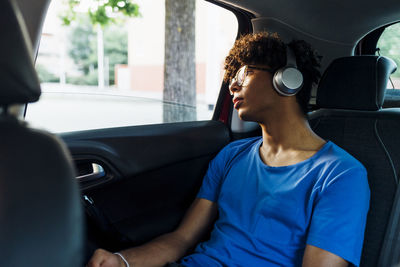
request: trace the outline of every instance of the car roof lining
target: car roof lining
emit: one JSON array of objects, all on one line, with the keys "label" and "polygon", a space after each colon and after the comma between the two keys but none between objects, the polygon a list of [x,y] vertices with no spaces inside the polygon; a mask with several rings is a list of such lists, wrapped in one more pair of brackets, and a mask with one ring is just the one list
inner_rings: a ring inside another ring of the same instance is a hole
[{"label": "car roof lining", "polygon": [[334,42],[349,44],[354,46],[361,38],[373,30],[397,20],[400,16],[400,1],[396,0],[368,1],[357,0],[351,1],[328,1],[310,0],[306,5],[304,1],[282,0],[272,0],[268,1],[254,0],[219,0],[219,1],[247,11],[251,13],[256,17],[265,17],[277,19],[288,25],[295,25],[298,30],[308,34],[312,35],[316,38]]}]

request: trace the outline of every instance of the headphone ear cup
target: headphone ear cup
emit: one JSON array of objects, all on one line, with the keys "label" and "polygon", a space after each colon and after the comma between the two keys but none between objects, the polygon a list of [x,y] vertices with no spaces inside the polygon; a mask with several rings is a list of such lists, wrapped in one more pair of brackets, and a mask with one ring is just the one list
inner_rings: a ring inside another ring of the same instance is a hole
[{"label": "headphone ear cup", "polygon": [[286,96],[291,96],[295,95],[301,90],[303,83],[303,76],[301,72],[295,67],[291,66],[287,66],[277,70],[274,74],[273,79],[273,86],[276,91],[281,95]]}]

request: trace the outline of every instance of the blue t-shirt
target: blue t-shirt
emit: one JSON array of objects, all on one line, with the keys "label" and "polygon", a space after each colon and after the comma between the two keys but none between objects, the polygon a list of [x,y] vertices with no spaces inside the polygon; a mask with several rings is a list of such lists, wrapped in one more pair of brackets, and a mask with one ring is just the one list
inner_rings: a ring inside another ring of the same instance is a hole
[{"label": "blue t-shirt", "polygon": [[218,203],[219,216],[215,224],[209,240],[198,245],[194,253],[182,259],[181,263],[186,266],[286,266],[301,266],[306,244],[315,246],[335,254],[355,265],[359,265],[370,195],[366,170],[355,158],[331,142],[327,142],[322,148],[309,159],[289,166],[273,167],[267,165],[260,159],[259,148],[263,142],[261,137],[238,140],[228,145],[211,161],[197,198],[203,198]]}]

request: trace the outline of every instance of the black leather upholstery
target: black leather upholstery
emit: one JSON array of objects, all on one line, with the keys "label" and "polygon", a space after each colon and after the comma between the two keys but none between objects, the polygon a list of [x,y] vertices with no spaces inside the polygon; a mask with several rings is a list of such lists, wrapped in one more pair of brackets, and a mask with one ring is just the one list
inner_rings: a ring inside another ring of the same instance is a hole
[{"label": "black leather upholstery", "polygon": [[2,38],[0,45],[0,75],[1,79],[0,92],[0,105],[2,109],[0,116],[0,244],[0,265],[6,267],[32,266],[36,267],[59,266],[82,266],[83,248],[83,218],[80,205],[78,188],[76,183],[72,161],[64,144],[57,138],[46,132],[31,129],[23,122],[14,117],[7,112],[7,107],[13,104],[36,100],[40,94],[40,87],[35,72],[28,47],[27,40],[20,29],[22,22],[18,17],[18,12],[14,3],[4,0],[0,2],[0,34]]},{"label": "black leather upholstery", "polygon": [[310,124],[314,131],[326,140],[330,140],[346,150],[361,162],[367,168],[369,185],[371,190],[370,209],[368,215],[362,257],[360,266],[378,266],[379,259],[389,219],[398,182],[398,175],[400,168],[400,141],[397,137],[400,130],[400,109],[380,109],[382,104],[388,77],[395,68],[393,61],[383,57],[367,56],[358,56],[335,60],[323,76],[320,85],[318,95],[318,105],[322,108],[310,114],[309,118]]},{"label": "black leather upholstery", "polygon": [[43,132],[27,128],[24,124],[12,117],[0,116],[0,152],[0,260],[0,265],[5,267],[24,266],[66,266],[82,266],[83,241],[82,218],[77,186],[74,182],[74,173],[71,160],[65,147],[58,139],[51,135]]},{"label": "black leather upholstery", "polygon": [[385,92],[390,74],[396,70],[396,65],[394,61],[388,58],[380,56],[355,56],[353,57],[345,57],[334,60],[324,74],[319,84],[317,96],[317,106],[321,108],[360,110],[377,110],[381,108],[383,104]]},{"label": "black leather upholstery", "polygon": [[41,93],[39,81],[33,66],[32,57],[31,44],[23,22],[22,17],[14,1],[2,0],[0,3],[0,35],[2,39],[0,43],[0,105],[4,105],[33,102],[37,101]]}]

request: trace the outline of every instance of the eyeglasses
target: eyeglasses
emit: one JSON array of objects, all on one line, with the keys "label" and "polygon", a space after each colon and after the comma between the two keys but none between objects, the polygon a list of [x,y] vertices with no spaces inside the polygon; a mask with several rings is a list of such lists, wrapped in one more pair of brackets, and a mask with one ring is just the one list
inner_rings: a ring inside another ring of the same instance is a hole
[{"label": "eyeglasses", "polygon": [[249,68],[254,69],[267,71],[271,73],[274,73],[275,71],[269,68],[253,66],[245,65],[238,70],[236,74],[231,80],[229,87],[231,87],[233,83],[237,82],[238,87],[239,86],[242,86],[247,76],[248,70]]}]

